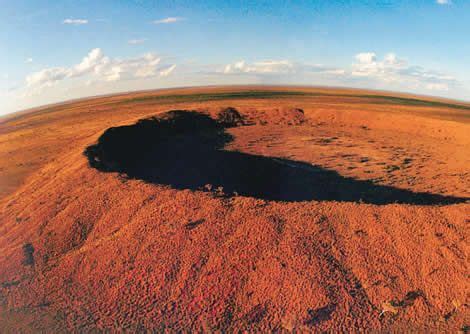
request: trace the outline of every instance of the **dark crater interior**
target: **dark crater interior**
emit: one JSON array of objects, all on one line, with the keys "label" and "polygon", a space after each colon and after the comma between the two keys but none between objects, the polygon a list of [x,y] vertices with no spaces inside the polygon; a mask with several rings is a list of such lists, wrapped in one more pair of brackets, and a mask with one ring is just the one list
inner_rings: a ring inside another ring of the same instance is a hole
[{"label": "dark crater interior", "polygon": [[225,129],[234,126],[243,126],[243,120],[236,110],[223,113],[216,119],[195,111],[175,110],[156,117],[139,120],[136,124],[110,128],[103,133],[97,143],[86,148],[84,153],[88,159],[90,166],[104,172],[118,172],[132,179],[139,179],[153,184],[168,185],[176,189],[184,189],[212,191],[218,188],[218,193],[227,196],[239,195],[268,200],[287,201],[327,200],[357,202],[379,204],[400,203],[426,205],[446,204],[464,202],[468,199],[435,194],[419,193],[342,176],[333,170],[329,170],[303,162],[224,150],[225,145],[234,139]]}]

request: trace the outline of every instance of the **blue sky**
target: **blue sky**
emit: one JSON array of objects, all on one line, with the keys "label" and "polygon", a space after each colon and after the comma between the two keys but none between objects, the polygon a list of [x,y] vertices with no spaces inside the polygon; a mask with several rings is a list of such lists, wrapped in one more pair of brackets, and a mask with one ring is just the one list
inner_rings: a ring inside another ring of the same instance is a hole
[{"label": "blue sky", "polygon": [[402,91],[470,100],[470,1],[464,0],[299,1],[105,1],[48,1],[0,0],[0,114],[49,103],[85,96],[132,90],[194,85],[255,83],[348,86]]}]

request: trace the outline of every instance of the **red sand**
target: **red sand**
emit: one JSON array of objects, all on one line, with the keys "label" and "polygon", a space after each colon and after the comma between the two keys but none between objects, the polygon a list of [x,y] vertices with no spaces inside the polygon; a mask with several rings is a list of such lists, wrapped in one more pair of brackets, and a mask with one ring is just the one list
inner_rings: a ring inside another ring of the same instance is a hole
[{"label": "red sand", "polygon": [[[175,109],[197,110],[215,117],[221,107],[234,106],[251,125],[226,129],[234,137],[224,150],[309,163],[358,181],[373,180],[373,185],[458,198],[469,198],[470,172],[470,110],[442,106],[401,105],[356,95],[373,93],[350,90],[303,89],[310,92],[329,93],[324,96],[296,96],[187,102],[151,100],[124,102],[128,98],[158,94],[224,92],[229,87],[178,91],[148,92],[78,101],[12,117],[0,124],[0,323],[3,332],[52,332],[112,329],[186,331],[238,330],[259,331],[412,331],[451,332],[468,330],[468,228],[470,209],[468,201],[450,205],[374,204],[362,201],[309,200],[285,202],[247,196],[222,196],[215,191],[180,189],[92,169],[83,153],[110,127],[134,124],[138,120]],[[255,90],[275,90],[258,86]]]}]

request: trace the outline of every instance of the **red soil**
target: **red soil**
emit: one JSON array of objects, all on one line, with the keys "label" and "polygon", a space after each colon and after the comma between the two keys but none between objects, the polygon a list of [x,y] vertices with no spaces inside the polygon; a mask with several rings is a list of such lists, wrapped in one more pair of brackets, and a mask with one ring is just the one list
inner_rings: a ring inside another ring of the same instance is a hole
[{"label": "red soil", "polygon": [[[469,106],[452,107],[446,103],[418,105],[367,97],[375,93],[350,90],[307,89],[302,91],[327,95],[192,101],[141,99],[160,94],[224,93],[234,87],[139,93],[83,100],[38,110],[7,119],[0,126],[0,327],[3,332],[56,332],[112,329],[186,331],[238,330],[259,331],[412,331],[451,332],[468,330],[468,242],[470,167]],[[147,178],[140,168],[131,180],[116,164],[103,171],[92,167],[84,153],[108,128],[134,124],[138,121],[175,109],[195,110],[216,119],[219,109],[230,106],[238,109],[246,124],[223,129],[232,138],[214,154],[241,162],[261,159],[263,166],[275,166],[280,160],[292,176],[292,166],[316,165],[308,177],[318,172],[341,185],[367,186],[365,197],[329,198],[326,184],[300,184],[296,189],[315,188],[308,199],[300,201],[295,196],[282,200],[271,199],[265,192],[228,193],[226,189],[200,188]],[[412,202],[428,193],[440,195],[419,203]],[[377,202],[371,194],[374,190],[379,200],[387,190],[392,196]],[[256,87],[261,91],[289,89]]]}]

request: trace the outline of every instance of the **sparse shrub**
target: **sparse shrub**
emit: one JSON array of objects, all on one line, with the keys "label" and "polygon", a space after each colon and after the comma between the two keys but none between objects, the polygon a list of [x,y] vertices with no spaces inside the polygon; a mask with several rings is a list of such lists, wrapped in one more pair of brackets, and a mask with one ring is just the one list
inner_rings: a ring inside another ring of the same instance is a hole
[{"label": "sparse shrub", "polygon": [[400,167],[396,165],[389,165],[386,167],[386,171],[389,173],[393,172],[400,169]]},{"label": "sparse shrub", "polygon": [[35,250],[32,244],[31,243],[28,243],[24,244],[22,248],[23,248],[24,259],[23,262],[24,265],[34,265],[34,252]]}]

